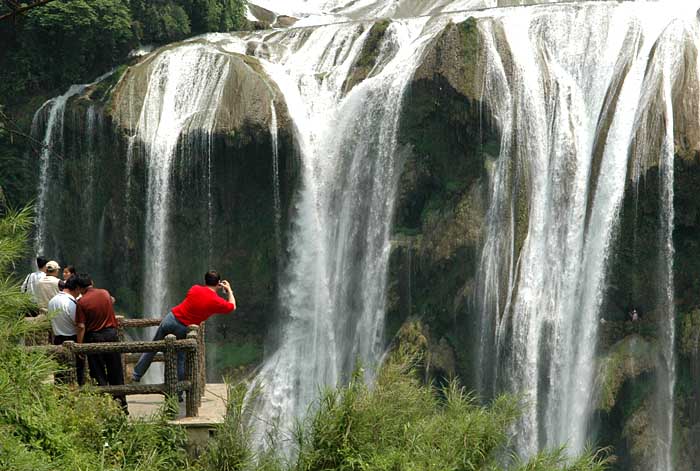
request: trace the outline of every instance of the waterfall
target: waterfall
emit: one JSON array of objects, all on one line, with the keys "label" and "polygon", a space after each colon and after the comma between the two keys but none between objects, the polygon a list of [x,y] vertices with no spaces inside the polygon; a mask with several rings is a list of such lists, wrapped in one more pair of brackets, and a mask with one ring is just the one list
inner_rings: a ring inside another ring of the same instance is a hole
[{"label": "waterfall", "polygon": [[[686,14],[667,27],[657,44],[653,62],[649,65],[642,102],[643,113],[638,116],[637,128],[639,144],[635,152],[633,177],[637,183],[646,168],[655,163],[659,166],[659,189],[660,201],[658,241],[659,246],[657,267],[658,279],[658,322],[660,351],[656,366],[657,382],[655,393],[655,409],[652,418],[657,437],[654,468],[661,471],[671,471],[674,467],[672,455],[674,432],[676,369],[676,319],[673,269],[675,252],[673,238],[675,212],[674,205],[674,171],[675,149],[674,134],[675,120],[673,87],[683,70],[685,49],[678,45],[696,45],[699,39],[698,27],[691,15],[697,6],[693,8],[687,7]],[[689,71],[694,80],[700,80],[700,70]],[[698,49],[694,46],[694,54],[697,65]]]},{"label": "waterfall", "polygon": [[138,122],[137,133],[144,146],[147,169],[146,224],[146,252],[144,285],[145,301],[145,313],[149,316],[162,316],[170,303],[168,285],[168,257],[171,178],[172,166],[178,150],[188,153],[192,144],[188,139],[183,142],[182,135],[188,131],[195,130],[204,135],[206,139],[211,135],[215,122],[215,110],[220,101],[228,71],[228,59],[215,48],[199,44],[189,44],[162,53],[153,61],[146,93]]},{"label": "waterfall", "polygon": [[[503,391],[523,395],[524,415],[514,428],[516,450],[526,458],[543,449],[564,446],[574,456],[593,438],[591,423],[595,413],[599,325],[609,281],[611,254],[626,190],[655,167],[659,169],[658,292],[658,346],[652,423],[659,444],[653,452],[654,470],[671,471],[676,378],[674,269],[674,139],[678,78],[689,49],[697,55],[697,1],[643,1],[453,0],[416,1],[262,0],[252,2],[302,17],[295,29],[209,35],[164,48],[133,67],[114,121],[121,125],[124,162],[105,167],[125,172],[120,187],[102,199],[100,142],[92,135],[104,124],[101,106],[89,106],[85,113],[87,158],[84,178],[93,208],[84,208],[98,256],[85,259],[104,267],[120,249],[144,254],[143,269],[124,293],[136,299],[143,293],[145,316],[161,316],[173,301],[172,251],[177,237],[174,175],[196,159],[197,169],[182,179],[194,194],[199,225],[209,224],[196,236],[209,245],[188,259],[214,260],[214,228],[220,214],[217,172],[239,168],[218,166],[213,147],[218,111],[239,101],[228,100],[231,59],[236,54],[257,56],[239,59],[258,76],[249,83],[231,85],[232,95],[261,77],[276,101],[255,112],[271,142],[272,169],[265,167],[264,191],[274,206],[264,230],[275,237],[278,265],[280,320],[255,382],[263,387],[255,398],[255,427],[259,444],[274,430],[286,451],[294,421],[312,410],[321,388],[343,384],[359,361],[370,382],[386,345],[383,332],[391,226],[403,154],[397,145],[397,132],[406,88],[426,46],[447,23],[475,16],[480,39],[477,61],[482,87],[481,106],[500,134],[500,154],[488,162],[488,201],[472,301],[479,329],[477,366],[480,393],[487,398]],[[37,136],[45,119],[38,188],[36,253],[51,249],[47,227],[55,153],[62,151],[65,104],[92,84],[72,86],[66,93],[46,102],[35,115],[32,133]],[[366,78],[348,91],[349,78],[370,36],[374,17],[392,17]],[[421,249],[408,242],[408,308],[420,291]],[[299,181],[288,182],[287,132],[278,133],[288,122],[299,157]],[[234,259],[249,248],[224,241],[216,247]],[[140,242],[141,209],[145,210],[145,241]],[[290,208],[283,200],[289,187],[296,189]],[[113,220],[118,205],[125,204],[123,219]],[[230,148],[229,135],[221,135],[222,147]],[[281,224],[289,214],[289,233]],[[127,229],[110,233],[123,222]]]},{"label": "waterfall", "polygon": [[32,136],[40,136],[39,121],[41,114],[48,113],[46,124],[42,141],[42,146],[40,156],[40,164],[37,193],[36,212],[36,231],[34,245],[35,253],[42,254],[47,250],[46,213],[46,203],[52,192],[50,174],[50,167],[57,154],[61,155],[63,142],[64,124],[63,126],[66,104],[70,98],[82,93],[85,89],[100,82],[114,72],[110,71],[104,74],[91,83],[71,85],[66,92],[45,102],[35,113],[32,124]]},{"label": "waterfall", "polygon": [[275,234],[277,249],[277,254],[279,260],[282,254],[281,237],[281,208],[280,191],[279,168],[278,132],[277,115],[273,100],[270,104],[271,117],[270,126],[270,132],[272,147],[273,188],[274,218],[275,216]]},{"label": "waterfall", "polygon": [[[598,318],[606,282],[607,263],[627,178],[627,165],[639,111],[645,111],[645,95],[650,79],[647,68],[655,45],[671,32],[685,30],[676,18],[686,18],[698,6],[668,5],[661,12],[657,4],[587,4],[574,8],[538,7],[517,10],[517,14],[495,14],[479,23],[485,50],[484,99],[492,111],[502,136],[501,153],[491,176],[491,199],[480,266],[477,308],[481,314],[480,364],[485,373],[481,383],[484,392],[504,389],[525,395],[524,415],[517,428],[517,448],[522,455],[531,456],[540,449],[567,445],[569,454],[581,452],[588,440],[593,405]],[[667,246],[660,255],[665,263],[672,264],[673,130],[665,146],[664,217],[670,219],[663,232]],[[673,283],[670,264],[664,286],[665,305],[669,306],[666,355],[670,376],[673,372]],[[673,379],[668,378],[665,411],[672,415]],[[667,449],[656,453],[665,464],[657,469],[671,469]],[[670,447],[671,431],[669,424],[662,436]],[[667,95],[664,106],[671,107],[672,99]],[[679,46],[669,39],[669,51]],[[661,61],[658,49],[652,59]]]},{"label": "waterfall", "polygon": [[38,131],[37,127],[38,117],[48,107],[48,117],[42,143],[40,158],[40,169],[37,193],[36,214],[37,221],[34,248],[37,254],[43,254],[46,249],[46,204],[51,192],[49,174],[51,163],[56,154],[60,154],[63,137],[63,123],[66,104],[68,99],[82,92],[88,85],[72,85],[65,93],[46,102],[35,114],[32,127],[35,131],[34,136]]},{"label": "waterfall", "polygon": [[360,83],[345,97],[342,93],[348,72],[370,29],[354,24],[319,27],[307,35],[299,30],[277,38],[277,45],[285,47],[264,66],[282,92],[293,120],[302,158],[302,186],[295,208],[297,212],[291,234],[291,261],[282,276],[280,300],[285,312],[277,348],[266,360],[256,380],[263,387],[258,400],[256,422],[260,433],[277,423],[285,441],[295,419],[303,417],[318,396],[319,388],[335,385],[348,379],[357,361],[361,361],[369,378],[383,350],[383,331],[387,264],[390,249],[389,238],[397,181],[401,165],[396,149],[396,134],[404,89],[416,64],[421,47],[430,36],[418,37],[426,21],[415,20],[408,22],[393,22],[387,30],[388,39],[398,44],[395,54],[376,75]]}]

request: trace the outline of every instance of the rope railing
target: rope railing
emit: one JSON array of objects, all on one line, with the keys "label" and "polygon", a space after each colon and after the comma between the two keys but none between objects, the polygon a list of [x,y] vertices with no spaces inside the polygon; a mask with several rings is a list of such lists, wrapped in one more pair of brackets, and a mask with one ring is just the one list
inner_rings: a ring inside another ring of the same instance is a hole
[{"label": "rope railing", "polygon": [[[161,320],[156,318],[146,319],[125,319],[122,315],[117,317],[120,342],[86,343],[79,344],[72,341],[67,341],[60,345],[43,345],[27,346],[31,350],[40,350],[55,356],[71,373],[63,380],[70,384],[77,384],[75,369],[76,356],[86,354],[121,353],[123,365],[137,362],[143,352],[161,352],[154,357],[154,361],[164,361],[164,382],[159,384],[144,384],[136,383],[95,387],[96,391],[117,395],[150,394],[162,394],[170,398],[176,397],[179,393],[186,392],[185,408],[187,417],[197,416],[206,383],[204,340],[204,322],[201,326],[189,325],[186,339],[178,340],[174,335],[170,334],[160,341],[124,341],[124,329],[150,327],[159,325]],[[179,351],[185,354],[185,377],[183,381],[178,381],[177,372],[177,360]]]}]

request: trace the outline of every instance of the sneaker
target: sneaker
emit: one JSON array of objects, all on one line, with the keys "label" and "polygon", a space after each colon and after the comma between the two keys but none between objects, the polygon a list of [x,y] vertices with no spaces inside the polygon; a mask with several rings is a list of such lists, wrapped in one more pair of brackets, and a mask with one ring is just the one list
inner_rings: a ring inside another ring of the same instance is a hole
[{"label": "sneaker", "polygon": [[132,374],[132,382],[139,383],[141,378],[142,377],[137,376],[136,374]]}]

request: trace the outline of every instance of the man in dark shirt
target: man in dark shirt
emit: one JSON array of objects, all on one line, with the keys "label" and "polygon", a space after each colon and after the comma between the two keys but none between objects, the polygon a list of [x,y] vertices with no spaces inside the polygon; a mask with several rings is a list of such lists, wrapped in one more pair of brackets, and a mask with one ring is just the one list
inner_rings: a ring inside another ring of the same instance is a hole
[{"label": "man in dark shirt", "polygon": [[[113,299],[107,290],[94,288],[88,274],[79,274],[76,279],[82,297],[78,301],[76,312],[77,342],[82,343],[118,342],[117,322],[113,307]],[[124,385],[124,378],[120,353],[88,354],[88,363],[90,374],[100,386],[109,385]],[[126,412],[126,398],[122,395],[115,395],[115,399],[121,403],[122,407]]]}]

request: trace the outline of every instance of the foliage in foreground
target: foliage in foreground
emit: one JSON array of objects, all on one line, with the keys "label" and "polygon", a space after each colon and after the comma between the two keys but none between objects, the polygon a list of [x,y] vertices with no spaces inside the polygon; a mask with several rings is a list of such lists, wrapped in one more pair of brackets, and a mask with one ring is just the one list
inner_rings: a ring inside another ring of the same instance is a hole
[{"label": "foliage in foreground", "polygon": [[185,437],[182,430],[166,425],[163,417],[150,421],[129,421],[110,397],[87,392],[78,392],[66,386],[56,386],[46,378],[59,367],[54,361],[42,353],[28,351],[20,345],[21,338],[34,329],[21,319],[30,302],[28,297],[20,292],[17,282],[7,275],[12,272],[13,263],[21,256],[31,223],[30,211],[25,210],[6,214],[0,220],[0,366],[0,469],[9,471],[58,469],[82,471],[93,470],[154,470],[185,469],[188,463],[184,449]]},{"label": "foliage in foreground", "polygon": [[[541,454],[524,463],[509,457],[508,444],[511,426],[521,413],[516,401],[508,396],[499,397],[487,406],[480,405],[454,381],[442,389],[422,383],[415,373],[415,355],[404,352],[394,354],[382,368],[374,384],[369,385],[364,381],[362,372],[358,371],[347,387],[328,391],[323,394],[316,412],[298,427],[293,440],[296,445],[294,461],[286,463],[269,453],[256,456],[251,447],[251,432],[245,425],[252,411],[244,406],[245,388],[240,385],[231,387],[228,418],[205,456],[206,469],[235,470],[255,469],[259,471],[384,470],[408,471],[413,470],[492,470],[512,469],[520,471],[603,471],[609,462],[606,452],[587,453],[575,460],[568,459],[563,449]],[[272,442],[270,448],[275,449],[279,444]]]},{"label": "foliage in foreground", "polygon": [[[189,470],[224,471],[247,470],[267,471],[396,470],[500,470],[508,450],[509,428],[518,417],[519,409],[513,398],[500,397],[487,407],[480,405],[454,382],[439,390],[418,380],[410,353],[395,353],[382,368],[371,387],[364,380],[362,371],[358,370],[347,387],[325,392],[312,415],[299,426],[294,438],[295,458],[288,462],[270,452],[256,453],[252,444],[252,431],[247,425],[251,412],[245,401],[246,386],[241,384],[230,386],[227,416],[216,437],[196,462],[189,461],[185,449],[185,436],[180,428],[167,425],[163,414],[149,421],[129,421],[109,397],[53,384],[45,380],[59,366],[44,354],[29,351],[20,345],[20,339],[31,328],[20,318],[30,302],[8,275],[12,272],[12,265],[21,255],[31,222],[29,211],[7,213],[0,223],[0,409],[0,469],[10,471],[67,469],[80,471],[97,470]],[[588,453],[572,463],[561,450],[540,455],[525,463],[513,463],[506,468],[522,471],[602,471],[606,466],[606,456]]]}]

